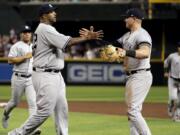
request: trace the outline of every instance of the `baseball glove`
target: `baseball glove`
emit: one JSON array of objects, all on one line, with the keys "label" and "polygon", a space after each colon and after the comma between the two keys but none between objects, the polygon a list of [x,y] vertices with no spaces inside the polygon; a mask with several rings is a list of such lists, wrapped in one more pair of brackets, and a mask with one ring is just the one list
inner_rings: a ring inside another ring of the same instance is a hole
[{"label": "baseball glove", "polygon": [[99,50],[100,58],[101,58],[105,61],[114,62],[120,62],[121,60],[121,59],[118,54],[117,49],[117,48],[112,45],[108,45],[104,47]]}]

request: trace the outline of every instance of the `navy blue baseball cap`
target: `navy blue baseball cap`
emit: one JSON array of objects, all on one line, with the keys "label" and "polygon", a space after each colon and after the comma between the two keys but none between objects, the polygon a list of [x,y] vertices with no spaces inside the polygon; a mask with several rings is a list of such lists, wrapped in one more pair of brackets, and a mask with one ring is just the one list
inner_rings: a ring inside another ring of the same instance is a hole
[{"label": "navy blue baseball cap", "polygon": [[52,5],[50,4],[43,4],[45,5],[41,5],[39,9],[39,16],[42,16],[44,14],[51,13],[49,12],[55,11],[56,8]]},{"label": "navy blue baseball cap", "polygon": [[124,15],[122,15],[123,18],[134,17],[135,17],[142,20],[144,19],[144,16],[143,11],[139,10],[141,9],[135,8],[130,8],[132,9],[128,9]]},{"label": "navy blue baseball cap", "polygon": [[20,30],[20,33],[28,32],[32,32],[31,28],[29,28],[31,27],[27,25],[23,25]]}]

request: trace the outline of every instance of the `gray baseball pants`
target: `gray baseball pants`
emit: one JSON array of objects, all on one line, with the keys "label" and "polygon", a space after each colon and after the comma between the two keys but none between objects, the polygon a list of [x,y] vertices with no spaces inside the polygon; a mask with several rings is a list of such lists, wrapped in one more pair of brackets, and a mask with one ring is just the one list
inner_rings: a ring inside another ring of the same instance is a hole
[{"label": "gray baseball pants", "polygon": [[[173,115],[176,113],[177,116],[180,116],[180,82],[170,77],[168,79],[168,83],[169,97],[169,102],[168,100],[169,108],[170,109],[171,109],[172,116]],[[169,110],[167,110],[169,111],[171,110]]]},{"label": "gray baseball pants", "polygon": [[149,128],[146,122],[141,113],[142,107],[142,105],[149,91],[152,84],[152,75],[150,71],[138,71],[140,72],[131,75],[127,78],[126,87],[126,91],[125,96],[126,102],[128,109],[128,118],[130,125],[130,135],[151,135],[150,129]]},{"label": "gray baseball pants", "polygon": [[168,86],[169,94],[169,98],[170,102],[172,100],[179,100],[177,99],[180,98],[179,96],[178,98],[178,89],[180,90],[180,82],[174,80],[173,78],[169,77],[168,80]]},{"label": "gray baseball pants", "polygon": [[29,108],[29,113],[31,116],[34,112],[35,114],[36,108],[36,93],[33,86],[32,82],[32,78],[31,77],[27,78],[22,77],[14,75],[16,74],[14,72],[11,79],[11,87],[12,91],[11,98],[10,100],[5,108],[6,114],[9,115],[10,113],[19,103],[23,94],[25,93],[25,97],[26,96]]},{"label": "gray baseball pants", "polygon": [[27,121],[19,128],[12,131],[10,135],[29,135],[45,121],[48,117],[54,113],[55,122],[57,135],[68,135],[68,107],[66,98],[65,85],[64,80],[61,74],[62,73],[44,72],[33,72],[32,78],[34,87],[37,94],[37,109],[36,113],[29,117]]}]

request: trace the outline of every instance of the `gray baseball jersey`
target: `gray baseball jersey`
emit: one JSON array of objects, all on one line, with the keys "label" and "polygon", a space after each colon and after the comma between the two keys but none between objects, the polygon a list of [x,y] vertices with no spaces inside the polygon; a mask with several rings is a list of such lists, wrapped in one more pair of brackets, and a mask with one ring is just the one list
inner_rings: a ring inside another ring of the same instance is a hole
[{"label": "gray baseball jersey", "polygon": [[[29,59],[26,59],[25,61],[15,64],[14,65],[13,70],[13,74],[11,79],[11,83],[12,95],[10,100],[6,106],[5,109],[6,115],[8,116],[13,109],[17,106],[20,101],[22,95],[25,94],[28,103],[29,109],[29,114],[31,115],[36,112],[36,94],[34,88],[32,84],[32,79],[31,75],[32,71],[32,66],[33,58]],[[32,45],[33,44],[29,45],[22,41],[19,41],[11,47],[8,57],[18,57],[23,56],[28,53],[31,53],[32,51]],[[4,128],[7,128],[8,124],[6,123],[8,122],[3,115],[3,123],[2,123]]]},{"label": "gray baseball jersey", "polygon": [[[180,80],[180,54],[179,56],[178,52],[176,52],[171,54],[165,59],[164,64],[164,68],[168,68],[169,69],[168,86],[169,99],[168,104],[169,104],[168,109],[168,113],[172,118],[173,116],[175,120],[176,119],[176,115],[172,114],[175,113],[180,109],[179,107],[180,103],[180,93],[178,92],[180,89],[180,81],[178,81],[178,79]],[[175,107],[176,109],[176,104],[178,104],[177,108],[174,113],[173,110],[174,112],[173,108]],[[179,112],[178,114],[177,113],[178,117],[180,116]]]},{"label": "gray baseball jersey", "polygon": [[[152,44],[152,42],[151,38],[149,34],[145,29],[141,28],[136,31],[132,33],[130,32],[128,32],[122,36],[122,37],[117,40],[120,44],[122,44],[124,49],[127,50],[135,50],[139,48],[140,43],[148,43],[150,48],[151,48]],[[128,70],[132,70],[143,69],[150,68],[150,55],[148,58],[144,59],[138,59],[130,57],[128,57],[128,61],[127,61],[128,66]]]},{"label": "gray baseball jersey", "polygon": [[65,85],[64,80],[59,70],[64,67],[64,55],[63,50],[66,46],[71,37],[70,36],[66,36],[57,32],[55,28],[50,25],[44,24],[45,23],[40,23],[36,30],[34,35],[33,46],[33,53],[34,61],[33,63],[34,71],[32,75],[33,84],[36,92],[37,92],[37,112],[24,123],[22,127],[11,132],[23,135],[28,135],[30,134],[45,121],[48,117],[54,113],[55,117],[56,130],[58,135],[68,135],[68,108],[66,96]]},{"label": "gray baseball jersey", "polygon": [[[150,71],[143,70],[139,71],[138,71],[131,74],[127,77],[126,86],[126,91],[125,95],[126,103],[128,107],[128,116],[130,124],[130,134],[133,135],[140,135],[138,134],[145,135],[151,135],[150,129],[149,128],[146,122],[141,113],[142,107],[142,105],[148,93],[152,83],[152,75]],[[142,28],[140,28],[132,33],[128,32],[120,38],[119,37],[118,42],[122,45],[125,50],[135,50],[139,48],[142,43],[149,43],[147,44],[150,48],[151,50],[152,44],[151,38],[150,36],[146,30]],[[149,57],[144,59],[139,59],[131,57],[127,57],[127,70],[130,71],[134,71],[142,69],[146,69],[150,68],[150,54]]]},{"label": "gray baseball jersey", "polygon": [[[32,52],[32,44],[29,45],[22,41],[20,41],[16,43],[11,47],[8,57],[18,57],[23,56],[28,53]],[[27,59],[24,61],[20,63],[16,64],[14,64],[13,69],[14,72],[20,72],[26,74],[31,74],[32,72],[32,66],[33,58],[29,59]]]},{"label": "gray baseball jersey", "polygon": [[180,78],[180,54],[179,56],[178,52],[174,53],[173,53],[168,56],[165,60],[164,63],[164,67],[166,68],[170,68],[170,72],[169,70],[170,76],[171,76],[175,78]]},{"label": "gray baseball jersey", "polygon": [[61,69],[64,68],[64,55],[63,50],[68,42],[70,38],[70,36],[66,36],[57,32],[55,28],[50,25],[45,24],[41,22],[35,32],[35,36],[34,40],[38,39],[36,43],[34,44],[33,48],[35,48],[33,51],[34,57],[34,61],[33,66],[36,67],[57,69]]}]

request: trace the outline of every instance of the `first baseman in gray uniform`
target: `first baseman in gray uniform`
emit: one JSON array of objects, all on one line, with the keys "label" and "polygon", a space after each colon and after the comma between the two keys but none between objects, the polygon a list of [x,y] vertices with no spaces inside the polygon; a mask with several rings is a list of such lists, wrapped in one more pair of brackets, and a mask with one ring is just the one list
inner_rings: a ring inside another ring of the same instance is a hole
[{"label": "first baseman in gray uniform", "polygon": [[29,110],[29,114],[32,115],[36,110],[36,95],[35,91],[33,87],[31,73],[32,75],[32,64],[33,60],[32,55],[32,45],[31,40],[32,36],[30,27],[26,25],[22,27],[20,34],[21,40],[13,45],[10,50],[8,58],[8,62],[13,64],[14,65],[13,70],[13,74],[11,79],[11,83],[12,93],[11,100],[9,101],[4,109],[4,111],[2,119],[2,124],[4,128],[7,128],[8,126],[8,122],[9,116],[12,110],[17,106],[20,101],[22,95],[25,93],[28,102]]},{"label": "first baseman in gray uniform", "polygon": [[126,102],[128,109],[128,118],[130,125],[130,134],[133,135],[151,135],[150,129],[149,128],[146,122],[141,113],[142,107],[142,105],[150,89],[152,82],[152,75],[150,71],[150,60],[152,44],[151,38],[147,31],[141,27],[143,16],[142,11],[138,10],[140,9],[133,8],[127,11],[125,15],[125,19],[124,19],[126,26],[130,31],[126,33],[120,38],[117,40],[122,46],[122,48],[118,48],[119,56],[123,58],[124,58],[125,66],[127,72],[126,91],[125,96]]},{"label": "first baseman in gray uniform", "polygon": [[180,42],[178,43],[177,52],[171,54],[165,59],[164,63],[165,73],[165,77],[168,77],[168,82],[169,96],[169,100],[168,113],[171,118],[175,121],[180,122]]},{"label": "first baseman in gray uniform", "polygon": [[64,51],[67,46],[75,45],[77,43],[87,40],[93,39],[97,39],[103,36],[102,31],[94,32],[92,26],[90,32],[83,28],[80,32],[85,34],[80,37],[73,38],[69,36],[66,36],[56,31],[56,30],[52,25],[56,20],[56,15],[55,8],[50,4],[45,4],[40,7],[39,11],[40,23],[37,28],[34,35],[33,52],[33,56],[34,60],[33,65],[33,69],[34,71],[32,75],[33,84],[36,92],[37,92],[37,112],[30,117],[21,127],[12,131],[7,134],[10,135],[29,135],[47,119],[54,111],[55,118],[55,122],[57,135],[68,135],[68,107],[66,97],[65,85],[64,80],[61,74],[61,71],[64,67]]}]

